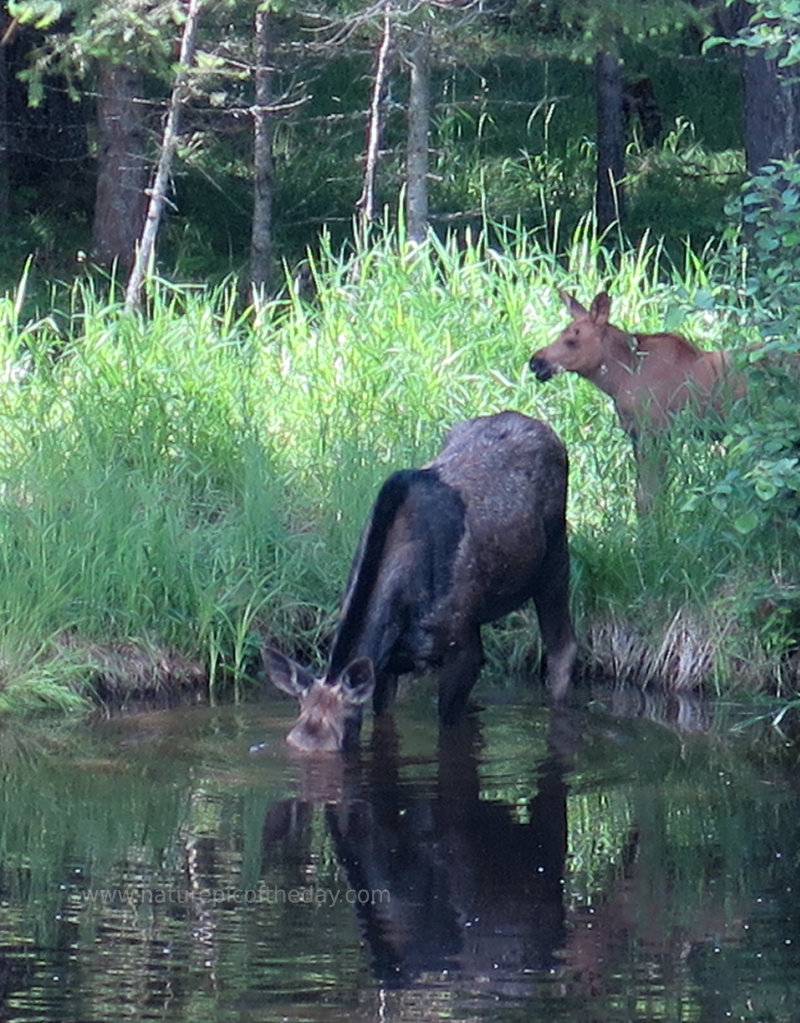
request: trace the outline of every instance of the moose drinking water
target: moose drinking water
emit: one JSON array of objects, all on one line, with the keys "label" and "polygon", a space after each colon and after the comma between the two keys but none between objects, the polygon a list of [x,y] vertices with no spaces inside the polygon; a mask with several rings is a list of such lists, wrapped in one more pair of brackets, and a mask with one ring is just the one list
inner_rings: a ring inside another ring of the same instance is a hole
[{"label": "moose drinking water", "polygon": [[746,390],[744,380],[732,370],[732,353],[725,351],[702,351],[682,336],[673,333],[629,334],[609,322],[610,298],[606,292],[598,293],[588,310],[570,294],[560,291],[561,296],[574,319],[552,344],[533,353],[529,365],[539,381],[547,381],[558,372],[573,372],[590,381],[613,399],[621,425],[632,439],[639,472],[637,500],[640,510],[646,509],[652,499],[661,470],[659,457],[653,453],[650,442],[668,426],[673,416],[689,404],[702,414],[718,410],[723,397],[740,398]]},{"label": "moose drinking water", "polygon": [[460,423],[449,432],[440,453],[423,468],[397,471],[382,486],[365,527],[352,566],[324,677],[317,679],[279,652],[267,646],[262,652],[266,675],[280,688],[299,698],[300,714],[286,741],[306,751],[334,751],[357,740],[364,703],[371,697],[377,715],[390,707],[400,675],[434,669],[439,675],[439,719],[444,726],[457,720],[483,664],[480,627],[533,599],[546,652],[549,690],[558,701],[566,692],[577,653],[568,606],[569,568],[565,515],[568,467],[564,445],[547,424],[515,412],[509,411]]}]

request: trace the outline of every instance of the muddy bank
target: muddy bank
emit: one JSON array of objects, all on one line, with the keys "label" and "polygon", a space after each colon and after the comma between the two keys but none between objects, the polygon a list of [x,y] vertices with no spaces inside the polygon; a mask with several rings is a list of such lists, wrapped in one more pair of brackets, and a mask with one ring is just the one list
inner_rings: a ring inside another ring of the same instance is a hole
[{"label": "muddy bank", "polygon": [[[725,653],[724,640],[684,612],[678,612],[660,634],[646,633],[640,626],[622,619],[598,619],[578,628],[580,652],[570,703],[583,704],[599,697],[605,703],[609,689],[627,693],[631,705],[641,702],[672,708],[669,712],[644,715],[669,719],[677,710],[715,696],[722,657],[731,668],[725,680],[746,699],[765,695],[785,701],[800,688],[800,656],[795,655],[771,664],[736,658]],[[209,665],[162,645],[135,640],[96,642],[66,631],[53,638],[40,660],[43,673],[106,715],[133,711],[208,703],[210,694]],[[536,664],[536,627],[532,625],[530,655],[520,659],[510,652],[508,661],[517,665],[520,689],[541,685]],[[495,646],[492,659],[484,668],[475,695],[479,702],[493,692],[492,676],[506,677],[504,650]],[[312,666],[324,662],[325,650],[291,649],[291,653]],[[244,695],[262,695],[262,681],[244,684]],[[261,666],[256,656],[247,669],[254,680],[261,677]],[[218,669],[218,681],[223,699],[230,695],[223,671]],[[518,631],[511,645],[525,641]]]},{"label": "muddy bank", "polygon": [[188,658],[168,648],[130,640],[104,643],[93,642],[71,633],[62,633],[54,641],[49,655],[63,665],[75,691],[98,708],[108,713],[115,713],[141,709],[143,705],[152,708],[166,708],[209,701],[209,672],[199,660]]}]

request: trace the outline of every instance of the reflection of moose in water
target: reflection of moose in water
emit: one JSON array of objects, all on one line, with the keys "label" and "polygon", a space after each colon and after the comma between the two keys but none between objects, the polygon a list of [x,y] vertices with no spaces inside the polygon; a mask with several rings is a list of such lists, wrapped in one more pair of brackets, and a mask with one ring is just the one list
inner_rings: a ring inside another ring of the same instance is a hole
[{"label": "reflection of moose in water", "polygon": [[[643,821],[615,832],[619,847],[604,845],[610,834],[604,824],[605,784],[591,804],[599,811],[594,841],[587,845],[587,822],[574,829],[582,865],[567,859],[572,763],[587,738],[587,748],[598,748],[592,736],[629,736],[626,725],[617,732],[614,716],[550,709],[546,754],[509,780],[515,795],[508,801],[486,797],[488,787],[502,791],[503,777],[480,769],[484,754],[476,715],[440,732],[438,757],[432,766],[401,758],[390,718],[376,724],[369,748],[346,757],[311,757],[301,760],[303,797],[272,804],[264,824],[264,860],[294,861],[299,877],[320,860],[312,845],[314,806],[321,814],[349,890],[379,897],[352,901],[373,973],[383,986],[442,989],[448,998],[477,995],[522,999],[541,996],[545,986],[558,984],[559,998],[621,992],[627,980],[623,967],[636,947],[654,976],[685,973],[688,953],[741,926],[730,908],[726,887],[715,885],[719,854],[713,846],[697,860],[697,901],[676,911],[673,874],[664,861],[663,827],[647,818],[659,780],[645,782],[641,792],[648,808]],[[585,806],[586,778],[579,775],[576,809]]]},{"label": "reflection of moose in water", "polygon": [[559,372],[573,372],[590,381],[613,399],[621,425],[632,439],[639,469],[639,489],[637,497],[640,509],[646,508],[654,492],[658,471],[642,441],[663,431],[675,414],[690,404],[703,414],[715,409],[727,390],[728,397],[741,397],[745,391],[744,379],[732,372],[731,353],[726,351],[702,351],[681,335],[671,333],[629,334],[609,322],[610,298],[605,292],[598,294],[588,310],[567,292],[559,292],[574,319],[552,344],[535,352],[530,359],[530,367],[539,381],[546,381]]},{"label": "reflection of moose in water", "polygon": [[[369,756],[344,763],[345,781],[339,798],[327,804],[325,813],[328,832],[351,891],[379,893],[379,898],[355,904],[375,975],[385,983],[403,983],[426,974],[447,970],[485,979],[509,993],[525,981],[525,971],[552,968],[555,952],[564,946],[563,880],[567,835],[565,769],[555,752],[540,764],[532,796],[514,805],[482,799],[476,754],[477,736],[475,720],[472,716],[441,732],[435,785],[428,780],[415,783],[404,776],[391,721],[387,719],[374,729]],[[272,806],[263,831],[267,846],[290,836],[295,825],[309,826],[309,803],[290,800]],[[323,765],[316,759],[308,767]]]},{"label": "reflection of moose in water", "polygon": [[319,680],[270,647],[263,650],[264,670],[276,685],[300,699],[300,716],[287,738],[292,745],[305,750],[335,750],[351,744],[360,731],[362,704],[372,696],[375,714],[389,709],[400,674],[436,669],[439,674],[439,720],[446,725],[457,720],[483,664],[480,627],[534,599],[547,659],[550,692],[558,699],[566,693],[577,650],[568,608],[569,563],[566,536],[567,457],[563,444],[546,424],[511,411],[459,423],[449,432],[441,452],[423,468],[395,472],[382,487],[365,528],[352,567],[325,675]]}]

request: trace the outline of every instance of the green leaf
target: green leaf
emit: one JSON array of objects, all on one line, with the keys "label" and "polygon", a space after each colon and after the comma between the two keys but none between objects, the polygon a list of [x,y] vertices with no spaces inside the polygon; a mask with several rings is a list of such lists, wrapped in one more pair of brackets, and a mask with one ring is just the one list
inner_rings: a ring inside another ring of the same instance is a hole
[{"label": "green leaf", "polygon": [[39,30],[45,30],[52,26],[64,14],[63,5],[55,0],[39,0],[39,2],[15,2],[15,0],[9,0],[7,5],[9,15],[24,25],[32,25]]},{"label": "green leaf", "polygon": [[756,481],[754,488],[757,495],[760,499],[766,503],[772,501],[777,496],[779,489],[775,481],[768,479],[763,479]]},{"label": "green leaf", "polygon": [[733,522],[734,527],[739,534],[746,535],[753,532],[759,524],[759,516],[753,511],[748,511],[736,517]]}]

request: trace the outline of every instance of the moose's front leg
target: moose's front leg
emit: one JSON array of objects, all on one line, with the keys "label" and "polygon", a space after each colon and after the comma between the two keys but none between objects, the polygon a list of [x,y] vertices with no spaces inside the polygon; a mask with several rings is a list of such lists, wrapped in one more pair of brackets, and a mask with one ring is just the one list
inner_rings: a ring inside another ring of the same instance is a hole
[{"label": "moose's front leg", "polygon": [[451,725],[457,720],[463,710],[470,692],[475,684],[483,663],[483,650],[479,628],[477,627],[447,655],[439,672],[439,688],[438,711],[440,725]]},{"label": "moose's front leg", "polygon": [[633,434],[632,439],[637,471],[636,492],[636,500],[637,514],[641,517],[649,514],[662,486],[666,468],[666,453],[659,437],[648,434]]}]

